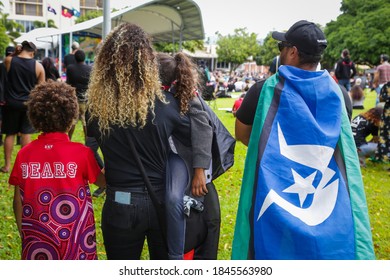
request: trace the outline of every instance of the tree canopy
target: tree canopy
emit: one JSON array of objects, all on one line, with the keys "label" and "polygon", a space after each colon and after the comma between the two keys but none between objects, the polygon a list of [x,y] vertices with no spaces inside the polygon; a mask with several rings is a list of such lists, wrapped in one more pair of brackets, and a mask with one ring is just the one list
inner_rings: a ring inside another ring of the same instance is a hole
[{"label": "tree canopy", "polygon": [[324,31],[328,41],[328,46],[324,54],[323,65],[329,68],[338,60],[343,49],[347,48],[350,52],[352,60],[356,63],[362,64],[366,64],[371,66],[379,64],[379,55],[385,53],[390,54],[390,0],[343,0],[341,7],[342,14],[338,16],[337,20],[327,24]]},{"label": "tree canopy", "polygon": [[5,13],[3,13],[3,9],[4,7],[2,1],[0,1],[0,55],[2,56],[4,53],[5,49],[9,44],[11,42],[15,45],[17,44],[13,41],[17,38],[21,36],[20,32],[24,32],[24,26],[19,23],[13,20],[8,19],[9,14]]},{"label": "tree canopy", "polygon": [[[33,24],[34,28],[42,28],[46,27],[46,23],[42,21],[34,21]],[[57,28],[53,19],[49,19],[47,23],[47,26],[50,28]]]},{"label": "tree canopy", "polygon": [[267,65],[269,66],[272,62],[273,58],[278,55],[279,55],[279,51],[277,45],[277,41],[271,37],[272,32],[269,32],[264,40],[262,45],[259,51],[255,57],[256,63],[259,65]]},{"label": "tree canopy", "polygon": [[89,11],[75,20],[75,23],[81,23],[98,17],[103,15],[103,11],[101,10],[92,10],[90,11]]},{"label": "tree canopy", "polygon": [[[155,49],[160,52],[173,53],[177,52],[179,49],[179,44],[177,43],[171,43],[161,42],[159,43],[155,43],[153,44]],[[191,40],[187,41],[183,41],[182,44],[182,49],[185,49],[191,52],[195,52],[196,50],[200,50],[204,48],[204,44],[202,40]]]},{"label": "tree canopy", "polygon": [[232,70],[235,70],[238,66],[246,61],[251,57],[255,57],[260,51],[260,45],[257,40],[257,35],[254,33],[248,33],[246,28],[235,29],[233,35],[222,36],[221,34],[217,34],[218,38],[217,44],[217,48],[218,60],[227,62],[232,64]]}]

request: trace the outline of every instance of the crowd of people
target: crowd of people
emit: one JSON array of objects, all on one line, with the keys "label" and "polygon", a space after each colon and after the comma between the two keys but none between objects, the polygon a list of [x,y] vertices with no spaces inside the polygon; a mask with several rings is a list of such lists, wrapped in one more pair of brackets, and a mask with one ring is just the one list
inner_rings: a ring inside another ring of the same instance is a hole
[{"label": "crowd of people", "polygon": [[[4,74],[3,132],[6,136],[5,141],[6,160],[1,172],[10,173],[9,183],[15,186],[14,207],[15,217],[22,241],[22,259],[96,259],[96,233],[91,196],[106,194],[102,214],[102,230],[107,259],[140,259],[146,238],[151,259],[217,259],[220,224],[219,198],[213,183],[213,168],[222,169],[231,167],[219,167],[218,161],[212,164],[213,122],[203,103],[198,80],[204,77],[196,70],[197,66],[182,52],[174,56],[155,52],[147,33],[135,24],[122,24],[113,30],[98,47],[93,68],[85,63],[85,54],[75,42],[72,46],[72,53],[66,56],[66,82],[61,81],[51,58],[46,58],[40,63],[34,59],[36,48],[33,43],[26,41],[5,60]],[[22,146],[12,167],[10,146],[16,134],[21,134]],[[77,120],[82,122],[85,144],[70,142]],[[94,193],[90,192],[90,183],[99,187]],[[31,134],[40,132],[37,140],[31,141]],[[97,152],[100,147],[103,157],[103,161]]]},{"label": "crowd of people", "polygon": [[[51,58],[46,58],[40,63],[33,58],[37,47],[26,40],[14,50],[8,49],[1,73],[2,132],[5,136],[3,173],[10,173],[9,183],[15,187],[13,206],[17,225],[22,241],[22,259],[96,259],[96,232],[92,196],[105,195],[101,226],[107,259],[140,259],[146,239],[151,260],[217,259],[221,220],[219,198],[212,180],[230,167],[221,157],[222,153],[234,154],[234,141],[218,141],[217,127],[203,99],[230,97],[233,91],[240,94],[232,109],[235,119],[235,137],[248,147],[233,240],[232,259],[375,259],[361,172],[367,158],[388,163],[390,154],[389,120],[390,68],[387,55],[383,55],[372,82],[378,94],[378,105],[352,118],[352,110],[364,110],[365,92],[368,81],[359,75],[348,50],[344,50],[333,71],[320,70],[319,63],[328,42],[316,24],[303,20],[297,22],[286,32],[273,32],[272,37],[277,40],[280,53],[275,59],[274,70],[266,74],[237,73],[227,75],[219,71],[210,72],[204,64],[196,65],[183,53],[169,54],[155,52],[148,34],[136,24],[124,23],[113,29],[98,47],[93,67],[85,64],[85,54],[76,41],[72,45],[72,53],[64,58],[67,80],[63,83]],[[85,145],[70,141],[78,119],[82,123]],[[16,135],[21,137],[21,149],[12,165],[11,157]],[[89,184],[100,187],[92,194]],[[31,142],[31,135],[38,132],[38,138]],[[220,145],[217,158],[215,142]],[[103,158],[96,152],[100,148]]]}]

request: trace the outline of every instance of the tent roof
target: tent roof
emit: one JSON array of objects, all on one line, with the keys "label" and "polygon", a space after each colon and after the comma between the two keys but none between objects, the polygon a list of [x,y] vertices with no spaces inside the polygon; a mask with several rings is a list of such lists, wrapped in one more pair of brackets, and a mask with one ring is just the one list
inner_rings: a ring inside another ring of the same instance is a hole
[{"label": "tent roof", "polygon": [[[142,4],[127,8],[111,13],[111,27],[112,29],[124,22],[130,22],[138,25],[143,28],[146,32],[152,36],[153,41],[160,42],[165,42],[192,40],[199,40],[204,39],[204,31],[201,13],[197,4],[190,0],[155,0]],[[72,33],[78,36],[78,32],[85,34],[89,34],[93,36],[101,36],[103,27],[103,16],[83,22],[61,30],[57,30],[53,33],[49,32],[46,36],[61,34]]]},{"label": "tent roof", "polygon": [[24,34],[17,38],[15,40],[16,43],[21,43],[26,40],[26,41],[33,42],[39,50],[40,49],[51,48],[57,46],[57,40],[53,40],[53,36],[57,36],[58,30],[59,29],[53,28],[36,28],[29,32]]}]

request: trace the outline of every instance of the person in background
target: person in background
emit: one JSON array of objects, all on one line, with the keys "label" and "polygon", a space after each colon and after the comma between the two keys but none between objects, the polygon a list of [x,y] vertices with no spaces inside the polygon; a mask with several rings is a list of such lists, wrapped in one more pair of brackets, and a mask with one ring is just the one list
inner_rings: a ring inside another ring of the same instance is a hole
[{"label": "person in background", "polygon": [[190,123],[188,116],[180,114],[180,104],[172,94],[161,91],[157,59],[148,34],[139,26],[129,23],[123,23],[111,31],[103,42],[95,60],[87,93],[89,118],[88,123],[88,136],[94,137],[98,142],[103,155],[107,184],[105,200],[102,212],[102,231],[107,259],[140,259],[145,240],[147,238],[150,259],[169,259],[164,236],[164,225],[159,218],[164,216],[152,201],[135,154],[129,146],[131,140],[153,188],[157,201],[165,201],[166,189],[165,178],[166,166],[170,147],[168,138],[173,135],[186,146],[191,146]]},{"label": "person in background", "polygon": [[61,80],[58,69],[56,67],[51,57],[45,57],[41,62],[43,67],[45,71],[45,79],[46,81],[50,79],[54,81],[61,81]]},{"label": "person in background", "polygon": [[252,94],[248,92],[236,115],[235,137],[248,147],[232,249],[232,259],[375,259],[370,224],[359,162],[348,117],[343,104],[343,97],[339,87],[326,70],[316,71],[318,64],[327,45],[326,37],[315,23],[302,20],[292,25],[286,33],[273,32],[272,37],[277,40],[280,52],[281,64],[277,73],[264,81],[260,90]]},{"label": "person in background", "polygon": [[[1,132],[2,114],[2,109],[5,104],[5,96],[7,77],[7,71],[4,62],[0,63],[0,146],[3,145],[3,136]],[[5,57],[10,56],[15,50],[15,48],[11,46],[8,46],[5,51]]]},{"label": "person in background", "polygon": [[338,80],[339,84],[344,86],[347,90],[348,91],[350,91],[351,87],[351,78],[355,76],[356,74],[356,68],[354,62],[351,60],[349,50],[345,48],[342,52],[342,56],[340,60],[337,62],[335,71],[335,75]]},{"label": "person in background", "polygon": [[349,94],[352,102],[353,109],[364,109],[364,105],[365,95],[363,90],[360,85],[361,85],[361,79],[359,78],[357,78],[354,85],[352,87]]},{"label": "person in background", "polygon": [[27,114],[27,108],[25,103],[29,98],[30,92],[36,85],[45,81],[45,71],[42,65],[34,59],[36,47],[32,42],[23,41],[20,48],[17,49],[13,55],[6,57],[4,62],[7,72],[7,90],[5,98],[6,104],[3,109],[2,133],[6,134],[4,142],[4,165],[0,170],[0,172],[8,173],[11,167],[11,159],[15,138],[18,133],[21,133],[21,146],[23,147],[31,142],[31,135],[35,132],[28,119]]},{"label": "person in background", "polygon": [[[67,78],[66,83],[72,86],[76,89],[76,95],[78,99],[79,105],[79,119],[82,123],[83,130],[84,136],[84,142],[87,138],[85,113],[86,115],[86,103],[87,99],[86,96],[86,92],[88,88],[92,67],[86,64],[85,63],[85,53],[81,50],[77,50],[74,54],[76,64],[69,65],[66,71]],[[69,138],[72,139],[72,136],[75,129],[76,124],[75,123],[69,132]]]},{"label": "person in background", "polygon": [[[373,157],[377,149],[379,137],[379,128],[383,111],[383,108],[379,107],[376,107],[369,110],[358,115],[352,120],[351,125],[352,131],[354,138],[358,154],[361,168],[366,166],[365,159],[368,157]],[[367,143],[367,137],[372,136],[371,140]]]},{"label": "person in background", "polygon": [[389,56],[386,54],[382,54],[380,57],[380,62],[381,64],[376,68],[376,72],[374,73],[373,86],[375,89],[377,93],[377,98],[376,103],[379,103],[379,96],[382,88],[384,84],[390,81],[390,69]]},{"label": "person in background", "polygon": [[278,55],[274,57],[269,68],[269,73],[268,71],[269,76],[270,76],[276,73],[280,65],[280,56]]},{"label": "person in background", "polygon": [[75,54],[78,49],[79,51],[80,46],[78,42],[73,42],[71,46],[71,53],[70,53],[66,55],[65,56],[63,60],[64,68],[65,72],[69,66],[77,63],[74,54]]},{"label": "person in background", "polygon": [[67,133],[78,113],[77,99],[73,88],[61,82],[48,81],[37,86],[31,91],[30,99],[27,103],[29,119],[36,130],[42,132],[37,139],[24,147],[18,152],[13,170],[10,175],[9,182],[15,189],[13,206],[17,225],[22,241],[22,260],[76,260],[97,259],[96,248],[96,231],[90,190],[87,183],[93,183],[100,186],[105,186],[105,179],[90,149],[79,143],[70,142]]},{"label": "person in background", "polygon": [[236,117],[236,113],[239,108],[241,105],[246,94],[247,93],[242,93],[239,97],[234,103],[232,109],[233,116]]},{"label": "person in background", "polygon": [[378,145],[374,160],[374,161],[378,162],[382,162],[389,163],[390,161],[390,81],[383,85],[381,89],[379,99],[380,97],[380,102],[384,103],[383,107],[383,111],[381,119],[380,132]]}]

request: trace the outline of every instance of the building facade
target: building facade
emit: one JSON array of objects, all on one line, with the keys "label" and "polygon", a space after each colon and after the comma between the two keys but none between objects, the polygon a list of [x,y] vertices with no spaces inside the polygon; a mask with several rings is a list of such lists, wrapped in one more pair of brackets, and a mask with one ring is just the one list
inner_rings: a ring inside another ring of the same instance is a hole
[{"label": "building facade", "polygon": [[[28,32],[34,29],[34,21],[38,21],[46,23],[49,19],[53,21],[57,28],[65,28],[75,24],[77,17],[85,14],[89,11],[98,10],[102,10],[103,4],[103,0],[24,0],[9,0],[8,3],[4,3],[8,1],[3,1],[5,12],[9,14],[8,19],[14,20],[22,25],[24,28],[23,32]],[[63,12],[62,6],[65,8]]]}]

